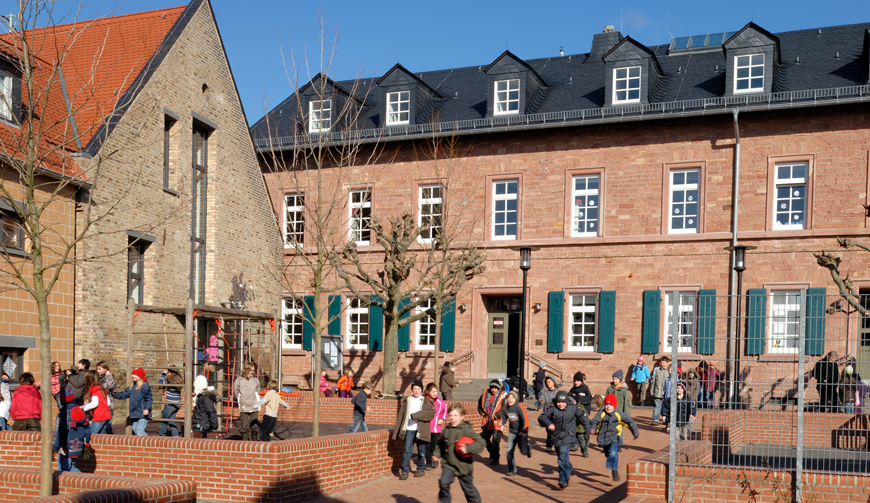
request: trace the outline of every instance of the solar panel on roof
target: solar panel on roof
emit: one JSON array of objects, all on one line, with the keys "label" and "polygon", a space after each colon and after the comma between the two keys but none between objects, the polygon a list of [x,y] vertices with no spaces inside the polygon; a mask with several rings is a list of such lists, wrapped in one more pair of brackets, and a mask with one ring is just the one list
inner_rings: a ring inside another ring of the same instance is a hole
[{"label": "solar panel on roof", "polygon": [[737,32],[726,32],[722,33],[717,33],[684,37],[677,37],[673,38],[668,51],[678,50],[695,49],[717,46],[721,45]]}]

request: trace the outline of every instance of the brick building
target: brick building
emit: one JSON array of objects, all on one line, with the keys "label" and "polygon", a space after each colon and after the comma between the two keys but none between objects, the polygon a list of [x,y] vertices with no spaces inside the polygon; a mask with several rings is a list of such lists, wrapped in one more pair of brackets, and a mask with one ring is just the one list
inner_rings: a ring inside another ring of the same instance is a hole
[{"label": "brick building", "polygon": [[[279,301],[280,237],[235,84],[210,3],[206,0],[193,0],[185,6],[57,26],[43,32],[48,47],[62,47],[66,55],[62,64],[77,128],[81,131],[80,165],[90,173],[100,172],[93,208],[102,217],[91,225],[90,237],[78,246],[75,288],[75,359],[107,360],[122,382],[126,380],[128,317],[126,306],[129,297],[138,304],[183,309],[189,296],[198,306],[230,306],[235,276],[258,293],[248,298],[246,310],[273,312]],[[183,317],[142,315],[137,318],[137,332],[158,332],[157,336],[136,335],[134,346],[156,350],[136,353],[132,365],[150,367],[149,374],[162,367],[182,365]],[[77,225],[85,223],[81,212]]]},{"label": "brick building", "polygon": [[[731,334],[726,319],[707,325],[697,323],[706,296],[724,297],[736,290],[728,246],[734,241],[759,248],[748,253],[742,294],[763,291],[767,311],[784,310],[799,291],[837,293],[828,271],[818,266],[812,252],[836,248],[836,237],[863,238],[870,218],[861,205],[870,202],[870,139],[868,135],[870,39],[867,23],[774,34],[752,23],[737,31],[674,39],[669,45],[649,47],[610,28],[594,36],[590,53],[524,61],[508,51],[481,66],[414,73],[398,64],[379,79],[305,86],[251,127],[276,210],[285,228],[288,270],[295,292],[305,295],[305,281],[293,267],[296,241],[307,252],[299,198],[317,186],[312,178],[293,184],[273,166],[307,144],[340,147],[358,140],[369,161],[350,168],[339,193],[346,239],[356,239],[361,250],[371,251],[372,273],[377,269],[377,249],[361,238],[368,213],[384,219],[405,209],[419,215],[460,214],[472,244],[488,253],[487,274],[474,280],[456,299],[458,308],[439,350],[447,360],[474,350],[474,360],[459,367],[460,377],[503,376],[519,362],[519,312],[522,278],[515,246],[535,246],[528,278],[527,351],[568,371],[584,370],[597,393],[616,368],[627,369],[640,354],[659,356],[671,352],[668,315],[676,290],[681,322],[680,353],[687,361],[727,358],[726,344],[704,344]],[[327,330],[342,338],[342,363],[358,371],[357,380],[378,378],[383,354],[371,346],[380,334],[376,315],[344,294],[325,300],[345,307],[340,321]],[[405,386],[422,374],[431,379],[434,348],[430,322],[425,319],[400,335],[399,375]],[[304,324],[293,301],[285,301],[284,381],[302,382],[311,367]],[[759,362],[796,352],[796,338],[764,327],[748,335],[759,345],[746,353]],[[870,340],[854,317],[849,335],[827,333],[858,355],[861,375],[870,375]],[[433,137],[456,141],[455,171],[447,189],[442,169],[428,154]],[[861,293],[870,293],[869,257],[847,250],[843,256]],[[333,114],[352,98],[361,103],[362,119],[348,126]]]}]

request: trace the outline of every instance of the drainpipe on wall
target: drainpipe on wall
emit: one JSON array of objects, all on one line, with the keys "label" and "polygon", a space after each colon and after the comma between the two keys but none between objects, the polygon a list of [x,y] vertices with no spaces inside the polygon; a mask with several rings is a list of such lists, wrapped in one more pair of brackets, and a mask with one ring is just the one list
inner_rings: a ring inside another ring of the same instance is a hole
[{"label": "drainpipe on wall", "polygon": [[[729,309],[729,327],[727,371],[729,378],[728,401],[730,408],[736,403],[735,390],[735,381],[740,377],[733,374],[735,363],[738,357],[737,353],[738,347],[735,337],[738,320],[735,319],[735,311],[740,298],[741,292],[735,292],[736,285],[735,252],[731,252],[730,257]],[[739,204],[738,200],[739,188],[740,160],[740,139],[738,117],[739,109],[732,110],[735,138],[735,148],[732,193],[732,232],[731,247],[738,245],[737,235],[738,229],[738,212]]]}]

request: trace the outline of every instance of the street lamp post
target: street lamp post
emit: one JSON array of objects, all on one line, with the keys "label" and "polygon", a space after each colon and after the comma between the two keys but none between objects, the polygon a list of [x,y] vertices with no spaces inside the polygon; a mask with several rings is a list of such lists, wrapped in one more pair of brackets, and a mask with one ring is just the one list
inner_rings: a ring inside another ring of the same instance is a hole
[{"label": "street lamp post", "polygon": [[527,297],[526,293],[527,283],[527,273],[531,266],[530,256],[532,251],[540,249],[536,247],[520,247],[511,249],[520,252],[520,268],[523,273],[521,309],[520,335],[519,352],[519,377],[521,389],[518,392],[518,400],[524,403],[525,387],[524,366],[525,358],[525,334]]},{"label": "street lamp post", "polygon": [[[745,252],[748,250],[753,250],[758,247],[743,245],[728,246],[724,249],[734,253],[734,270],[737,274],[737,293],[735,337],[735,356],[734,374],[731,378],[733,384],[736,382],[736,397],[732,396],[729,401],[731,408],[736,408],[737,402],[740,398],[740,367],[741,335],[741,314],[742,275],[745,270]],[[735,387],[732,383],[731,389],[735,389]]]}]

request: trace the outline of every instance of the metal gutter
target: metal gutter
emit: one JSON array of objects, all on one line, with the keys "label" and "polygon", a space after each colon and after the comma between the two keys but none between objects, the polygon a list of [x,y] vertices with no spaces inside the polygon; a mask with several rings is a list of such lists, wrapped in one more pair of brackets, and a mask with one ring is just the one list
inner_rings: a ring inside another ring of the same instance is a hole
[{"label": "metal gutter", "polygon": [[[740,301],[741,292],[737,291],[735,296],[737,281],[737,274],[735,269],[736,261],[736,251],[731,251],[730,256],[730,267],[729,300],[728,304],[729,314],[729,336],[728,340],[726,373],[728,377],[728,403],[734,403],[735,381],[733,363],[736,358],[736,351],[737,343],[735,337],[738,320],[735,319],[737,305]],[[733,121],[735,137],[734,171],[732,185],[732,227],[731,246],[736,247],[738,243],[737,237],[738,229],[738,212],[739,202],[740,158],[741,148],[738,118],[739,110],[733,110]]]}]

